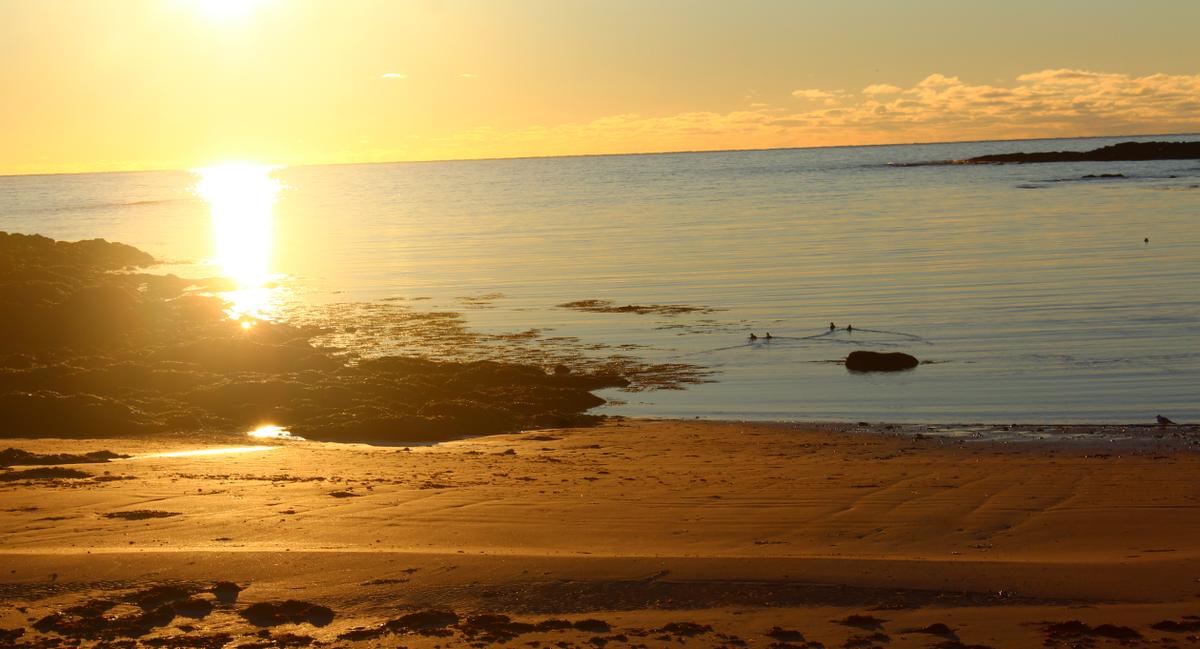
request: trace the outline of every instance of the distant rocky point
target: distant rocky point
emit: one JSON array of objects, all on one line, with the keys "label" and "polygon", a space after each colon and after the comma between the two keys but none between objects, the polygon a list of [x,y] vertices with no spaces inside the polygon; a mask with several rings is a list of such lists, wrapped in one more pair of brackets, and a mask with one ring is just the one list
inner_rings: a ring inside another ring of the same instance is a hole
[{"label": "distant rocky point", "polygon": [[1124,142],[1087,151],[1060,151],[1027,153],[1023,152],[1015,153],[985,155],[954,162],[960,164],[991,164],[1105,161],[1185,160],[1192,159],[1200,159],[1200,141],[1193,142]]}]

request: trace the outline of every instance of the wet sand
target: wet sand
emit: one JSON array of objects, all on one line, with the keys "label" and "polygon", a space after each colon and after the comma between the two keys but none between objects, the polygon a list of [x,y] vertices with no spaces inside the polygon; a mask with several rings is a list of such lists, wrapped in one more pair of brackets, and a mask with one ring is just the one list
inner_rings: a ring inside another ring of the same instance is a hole
[{"label": "wet sand", "polygon": [[[488,646],[730,646],[887,647],[1190,646],[1200,633],[1200,579],[1200,458],[1187,438],[1147,434],[1113,443],[1100,438],[1058,443],[967,441],[882,430],[868,435],[831,426],[615,420],[598,427],[498,435],[412,448],[307,442],[184,443],[178,438],[11,441],[12,446],[39,454],[109,451],[134,457],[68,467],[92,476],[0,481],[0,629],[1,646],[48,646],[62,636],[159,646]],[[207,454],[153,456],[188,449]]]}]

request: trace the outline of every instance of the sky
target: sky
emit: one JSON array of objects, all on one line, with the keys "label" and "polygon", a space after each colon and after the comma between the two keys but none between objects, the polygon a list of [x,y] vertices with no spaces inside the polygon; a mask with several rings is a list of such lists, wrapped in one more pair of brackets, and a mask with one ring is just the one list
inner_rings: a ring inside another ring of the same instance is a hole
[{"label": "sky", "polygon": [[188,168],[229,160],[299,164],[790,147],[1200,131],[1200,2],[1177,0],[1004,0],[721,0],[0,0],[0,174]]}]

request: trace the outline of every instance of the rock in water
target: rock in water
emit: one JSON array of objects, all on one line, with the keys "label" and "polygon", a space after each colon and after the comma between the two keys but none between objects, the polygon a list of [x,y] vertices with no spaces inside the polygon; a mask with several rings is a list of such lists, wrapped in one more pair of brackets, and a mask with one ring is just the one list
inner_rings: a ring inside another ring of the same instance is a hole
[{"label": "rock in water", "polygon": [[854,351],[849,354],[845,361],[845,365],[848,370],[859,372],[880,371],[898,371],[912,369],[919,364],[919,360],[909,354],[901,353],[886,353],[866,351]]}]

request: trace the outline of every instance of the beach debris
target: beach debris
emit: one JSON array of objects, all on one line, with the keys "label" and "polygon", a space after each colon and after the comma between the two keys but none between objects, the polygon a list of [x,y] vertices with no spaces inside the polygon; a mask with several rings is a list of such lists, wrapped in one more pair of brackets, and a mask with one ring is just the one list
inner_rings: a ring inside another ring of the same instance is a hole
[{"label": "beach debris", "polygon": [[1200,631],[1200,616],[1185,616],[1182,620],[1177,621],[1173,620],[1164,620],[1153,624],[1150,628],[1160,631],[1175,633],[1193,632]]},{"label": "beach debris", "polygon": [[157,510],[132,510],[126,511],[109,512],[102,515],[103,517],[111,519],[135,520],[141,520],[172,517],[181,515],[181,512],[172,512]]},{"label": "beach debris", "polygon": [[844,364],[848,370],[858,372],[889,372],[907,370],[919,366],[919,360],[908,354],[897,352],[890,353],[867,351],[854,351],[847,356]]},{"label": "beach debris", "polygon": [[833,620],[834,623],[846,626],[868,630],[882,629],[884,625],[888,620],[868,615],[858,614],[853,614],[839,620]]},{"label": "beach debris", "polygon": [[662,627],[650,630],[651,633],[660,633],[678,637],[686,637],[688,638],[713,632],[713,627],[692,622],[671,622]]},{"label": "beach debris", "polygon": [[393,633],[415,633],[423,635],[447,635],[446,628],[458,624],[460,617],[452,611],[433,609],[428,609],[411,613],[389,621],[384,624],[384,628]]},{"label": "beach debris", "polygon": [[506,615],[496,614],[481,614],[470,616],[457,626],[459,631],[471,641],[482,642],[490,644],[505,643],[520,635],[536,631],[537,627],[532,624],[514,621]]},{"label": "beach debris", "polygon": [[1041,624],[1047,641],[1076,640],[1091,637],[1099,637],[1125,641],[1143,639],[1142,634],[1129,627],[1104,624],[1093,627],[1078,620],[1073,620],[1064,622],[1045,622]]},{"label": "beach debris", "polygon": [[804,634],[797,630],[785,629],[778,626],[774,626],[764,634],[780,642],[804,642],[805,638]]},{"label": "beach debris", "polygon": [[899,632],[903,634],[923,634],[932,635],[954,640],[959,639],[955,630],[943,623],[937,622],[918,628],[909,628],[901,629]]},{"label": "beach debris", "polygon": [[868,649],[877,647],[881,644],[887,644],[891,640],[889,636],[881,632],[877,632],[869,635],[856,635],[847,639],[842,645],[845,649]]}]

